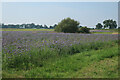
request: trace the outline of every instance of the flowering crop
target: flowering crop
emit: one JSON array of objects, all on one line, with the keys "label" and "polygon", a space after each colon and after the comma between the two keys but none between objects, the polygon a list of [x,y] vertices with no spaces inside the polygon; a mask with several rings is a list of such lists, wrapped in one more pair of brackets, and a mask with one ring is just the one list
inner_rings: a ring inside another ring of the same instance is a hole
[{"label": "flowering crop", "polygon": [[[14,67],[16,66],[17,68],[19,65],[19,62],[22,66],[26,65],[29,66],[28,62],[30,62],[34,64],[36,60],[39,60],[39,62],[45,60],[43,59],[47,59],[52,56],[55,55],[57,56],[59,54],[68,54],[66,53],[72,54],[82,51],[83,48],[82,47],[81,48],[82,44],[94,42],[104,42],[109,41],[118,40],[118,35],[116,34],[87,34],[69,33],[52,33],[49,31],[38,31],[34,32],[30,31],[3,31],[2,34],[2,45],[3,61],[3,65],[5,62],[5,65],[14,65],[9,67],[15,68]],[[88,48],[84,50],[89,50]],[[18,63],[18,66],[15,65],[17,65]],[[99,45],[101,45],[100,43]],[[59,53],[57,54],[55,53]]]}]

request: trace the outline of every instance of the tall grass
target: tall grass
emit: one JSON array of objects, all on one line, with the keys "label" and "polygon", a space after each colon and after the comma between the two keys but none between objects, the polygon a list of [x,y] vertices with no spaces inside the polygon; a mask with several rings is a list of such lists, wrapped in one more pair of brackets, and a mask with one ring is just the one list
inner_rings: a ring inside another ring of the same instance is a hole
[{"label": "tall grass", "polygon": [[[3,69],[6,70],[10,69],[23,70],[29,70],[36,67],[43,67],[45,62],[51,59],[55,59],[54,60],[58,58],[61,58],[63,56],[73,55],[77,53],[81,53],[85,51],[96,50],[104,49],[110,47],[111,47],[117,44],[119,42],[117,41],[110,41],[108,42],[96,42],[92,43],[94,42],[91,43],[77,44],[70,46],[65,46],[61,48],[59,46],[54,48],[51,48],[47,46],[43,46],[45,47],[43,49],[37,48],[32,48],[30,51],[21,53],[22,54],[16,55],[11,53],[3,54]],[[101,56],[105,56],[103,55],[105,54],[101,55]],[[112,55],[108,56],[111,57]],[[54,46],[53,44],[52,47]],[[10,56],[12,57],[7,57]],[[109,53],[107,54],[109,55]]]},{"label": "tall grass", "polygon": [[[76,77],[81,78],[85,77],[88,78],[98,78],[96,77],[101,78],[118,77],[118,75],[117,71],[118,65],[117,60],[115,61],[112,59],[115,58],[115,60],[118,55],[118,51],[117,47],[119,46],[116,45],[112,47],[107,47],[103,49],[97,50],[86,51],[73,55],[69,55],[66,57],[62,57],[62,58],[55,61],[55,60],[51,62],[52,61],[47,61],[48,64],[43,67],[37,67],[28,71],[24,74],[25,77],[29,77],[31,78],[36,77],[41,78],[39,77],[46,78],[72,78]],[[102,68],[98,67],[100,66],[104,67]],[[95,67],[94,69],[91,67]],[[107,64],[102,64],[104,63],[105,63]],[[106,60],[107,59],[109,60]],[[102,60],[102,63],[101,62]],[[101,75],[102,74],[104,75]]]}]

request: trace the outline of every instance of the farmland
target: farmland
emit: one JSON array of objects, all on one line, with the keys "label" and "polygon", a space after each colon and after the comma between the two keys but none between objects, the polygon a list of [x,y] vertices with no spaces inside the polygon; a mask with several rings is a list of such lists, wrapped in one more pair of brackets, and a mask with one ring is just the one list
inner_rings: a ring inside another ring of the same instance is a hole
[{"label": "farmland", "polygon": [[21,29],[9,28],[4,28],[0,30],[3,31],[54,31],[54,29]]},{"label": "farmland", "polygon": [[51,30],[40,30],[40,31],[36,29],[32,30],[28,29],[22,31],[22,29],[12,30],[11,32],[10,28],[8,31],[7,29],[2,31],[2,59],[3,63],[2,64],[3,70],[2,74],[3,78],[118,78],[118,34],[91,34],[71,33],[56,33]]},{"label": "farmland", "polygon": [[20,78],[24,79],[24,80],[32,78],[32,80],[36,79],[51,79],[51,80],[55,79],[59,80],[60,79],[80,79],[85,80],[90,78],[90,80],[94,78],[111,78],[115,80],[119,79],[119,56],[120,58],[119,51],[120,40],[119,39],[120,35],[119,30],[120,32],[120,26],[118,18],[118,2],[83,2],[67,0],[65,1],[41,1],[35,0],[37,1],[18,1],[20,0],[14,1],[2,1],[1,11],[3,15],[1,15],[0,22],[0,33],[1,31],[0,40],[1,44],[0,53],[0,79],[2,76],[3,80],[10,79],[8,78],[17,80]]}]

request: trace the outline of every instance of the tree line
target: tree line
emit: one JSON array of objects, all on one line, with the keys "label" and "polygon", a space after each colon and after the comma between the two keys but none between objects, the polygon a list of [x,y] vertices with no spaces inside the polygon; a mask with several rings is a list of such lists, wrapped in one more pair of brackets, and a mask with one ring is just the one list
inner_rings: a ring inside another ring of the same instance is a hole
[{"label": "tree line", "polygon": [[117,22],[111,19],[110,19],[103,21],[103,25],[100,23],[99,22],[96,26],[96,29],[107,29],[105,28],[112,29],[116,29],[117,27]]},{"label": "tree line", "polygon": [[54,26],[49,26],[49,27],[46,25],[37,25],[33,23],[29,24],[15,24],[17,25],[13,24],[6,24],[8,25],[2,24],[1,28],[21,28],[25,29],[26,28],[31,29],[29,28],[40,29],[53,29],[58,25],[56,24],[52,25]]},{"label": "tree line", "polygon": [[[90,30],[91,29],[86,27],[80,26],[79,27],[80,23],[77,21],[75,21],[75,20],[68,17],[69,18],[64,18],[66,19],[61,20],[61,23],[60,21],[56,27],[55,26],[55,31],[59,32],[70,33],[90,33],[89,29]],[[107,28],[112,29],[116,29],[117,28],[117,24],[116,21],[112,20],[113,19],[109,19],[104,21],[103,20],[103,25],[100,23],[97,24],[95,29],[104,29],[102,28],[106,29]],[[93,27],[92,29],[94,29]]]},{"label": "tree line", "polygon": [[[52,25],[54,26],[49,26],[49,27],[46,25],[38,25],[40,24],[37,25],[33,23],[27,24],[15,24],[17,25],[13,24],[9,24],[5,25],[4,22],[0,27],[1,28],[25,28],[23,29],[27,28],[29,29],[30,28],[34,29],[32,28],[37,29],[54,29],[59,32],[64,31],[62,32],[67,32],[71,31],[72,32],[76,32],[76,30],[79,30],[77,29],[83,27],[78,25],[81,24],[79,22],[74,20],[75,19],[67,18],[65,19],[63,19],[60,23],[56,24]],[[103,25],[100,23],[97,24],[95,29],[107,29],[105,28],[110,29],[116,29],[117,27],[117,22],[111,19],[107,19],[109,20],[104,20],[103,23]],[[90,28],[93,29],[95,28]],[[59,27],[56,27],[57,26]]]}]

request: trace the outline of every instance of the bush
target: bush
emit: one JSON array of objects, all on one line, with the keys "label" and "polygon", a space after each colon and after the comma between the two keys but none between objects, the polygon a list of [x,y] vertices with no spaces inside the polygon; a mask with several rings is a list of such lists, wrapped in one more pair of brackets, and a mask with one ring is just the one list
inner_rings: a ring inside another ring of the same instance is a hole
[{"label": "bush", "polygon": [[55,28],[55,31],[59,32],[70,33],[74,33],[78,31],[78,28],[79,22],[74,20],[75,19],[67,18],[65,19],[64,19],[59,23],[58,24]]},{"label": "bush", "polygon": [[77,32],[80,33],[90,33],[90,29],[86,27],[81,27],[79,31]]}]

